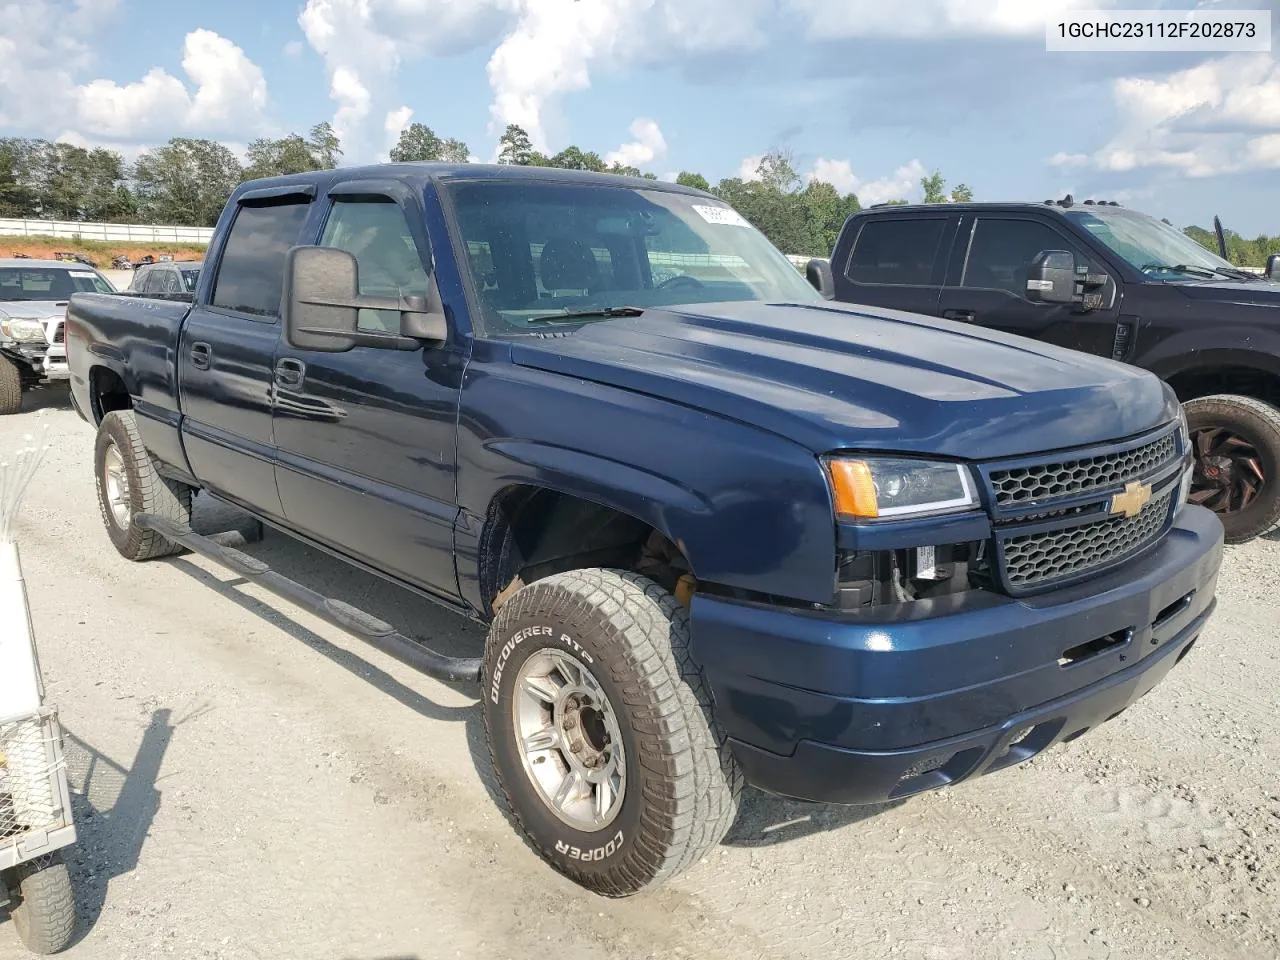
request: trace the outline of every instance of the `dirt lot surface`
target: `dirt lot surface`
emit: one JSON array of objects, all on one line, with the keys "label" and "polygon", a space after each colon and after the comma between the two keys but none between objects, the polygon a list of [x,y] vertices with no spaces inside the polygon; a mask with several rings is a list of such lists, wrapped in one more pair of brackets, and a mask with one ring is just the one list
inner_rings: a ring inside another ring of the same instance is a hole
[{"label": "dirt lot surface", "polygon": [[[269,595],[190,555],[136,566],[117,557],[101,527],[93,492],[92,433],[56,394],[31,397],[32,412],[0,421],[0,450],[11,450],[36,424],[49,423],[56,446],[24,511],[19,539],[46,679],[66,725],[81,842],[73,852],[82,926],[71,958],[514,958],[912,958],[920,960],[1203,960],[1280,957],[1280,719],[1275,708],[1280,669],[1276,592],[1280,543],[1265,539],[1228,550],[1217,615],[1193,654],[1156,691],[1108,726],[1028,764],[945,792],[870,811],[792,804],[753,794],[727,842],[693,870],[655,894],[619,902],[594,898],[550,872],[515,836],[491,800],[478,708],[472,694],[427,680]],[[349,600],[451,652],[479,642],[479,629],[271,532],[248,550],[318,590]],[[0,960],[26,957],[11,924],[0,920]],[[199,525],[208,531],[235,521],[200,502]]]}]

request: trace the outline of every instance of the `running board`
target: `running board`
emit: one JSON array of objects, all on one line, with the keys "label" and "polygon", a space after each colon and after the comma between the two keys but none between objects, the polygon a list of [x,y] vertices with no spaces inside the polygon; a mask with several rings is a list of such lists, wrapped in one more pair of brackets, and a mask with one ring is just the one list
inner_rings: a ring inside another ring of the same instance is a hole
[{"label": "running board", "polygon": [[134,523],[142,529],[153,531],[168,540],[218,563],[285,599],[298,605],[414,669],[441,681],[479,683],[482,661],[478,658],[459,658],[446,656],[406,637],[388,624],[344,602],[324,596],[272,570],[269,565],[238,550],[196,533],[187,526],[151,514],[141,513],[134,516]]}]

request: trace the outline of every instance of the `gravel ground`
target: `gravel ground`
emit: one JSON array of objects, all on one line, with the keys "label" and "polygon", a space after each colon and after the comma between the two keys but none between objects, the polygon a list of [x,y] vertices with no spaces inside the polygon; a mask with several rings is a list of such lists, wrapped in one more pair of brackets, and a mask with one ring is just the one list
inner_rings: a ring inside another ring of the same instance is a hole
[{"label": "gravel ground", "polygon": [[[92,432],[55,391],[31,396],[31,412],[0,421],[0,450],[10,450],[34,425],[49,423],[56,445],[24,510],[19,539],[46,681],[65,721],[80,841],[73,854],[81,923],[72,958],[501,958],[553,954],[557,960],[659,958],[872,958],[1043,960],[1270,958],[1280,956],[1280,726],[1274,704],[1280,670],[1274,590],[1280,543],[1266,538],[1227,551],[1219,611],[1191,657],[1149,696],[1108,726],[1020,767],[941,793],[882,808],[846,809],[787,803],[752,793],[728,841],[695,869],[655,894],[618,902],[592,897],[548,870],[520,843],[493,804],[477,703],[469,693],[424,678],[196,556],[132,565],[113,552],[97,514],[91,468]],[[347,599],[448,651],[462,651],[482,638],[477,627],[275,534],[248,550],[320,591]],[[0,960],[26,957],[11,925],[0,919]],[[199,525],[210,531],[236,521],[199,501]]]}]

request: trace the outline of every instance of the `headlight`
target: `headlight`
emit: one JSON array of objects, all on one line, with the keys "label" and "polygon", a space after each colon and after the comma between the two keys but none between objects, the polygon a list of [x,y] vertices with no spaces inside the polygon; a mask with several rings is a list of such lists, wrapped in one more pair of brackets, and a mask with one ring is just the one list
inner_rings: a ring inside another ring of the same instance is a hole
[{"label": "headlight", "polygon": [[0,330],[7,337],[16,341],[46,341],[46,335],[43,325],[36,320],[24,319],[9,319],[0,321]]},{"label": "headlight", "polygon": [[894,458],[842,459],[826,461],[837,515],[845,519],[888,519],[919,515],[954,512],[973,508],[979,505],[968,470],[958,464]]},{"label": "headlight", "polygon": [[1190,444],[1189,427],[1185,409],[1180,403],[1178,406],[1178,434],[1181,445],[1181,450],[1185,452],[1190,450]]}]

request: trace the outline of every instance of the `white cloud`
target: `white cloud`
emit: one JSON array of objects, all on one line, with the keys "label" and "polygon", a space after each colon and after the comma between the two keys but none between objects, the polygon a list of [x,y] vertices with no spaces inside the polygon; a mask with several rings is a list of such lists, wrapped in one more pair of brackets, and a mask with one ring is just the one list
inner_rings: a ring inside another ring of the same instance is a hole
[{"label": "white cloud", "polygon": [[736,177],[746,182],[755,181],[761,179],[759,174],[758,169],[763,159],[763,154],[746,157],[742,160],[736,173]]},{"label": "white cloud", "polygon": [[1274,134],[1265,133],[1280,128],[1280,66],[1267,55],[1240,54],[1217,57],[1161,77],[1121,77],[1112,83],[1112,94],[1121,125],[1109,141],[1090,155],[1057,153],[1049,162],[1057,166],[1088,166],[1112,173],[1127,173],[1147,169],[1161,169],[1196,178],[1247,170],[1280,168],[1280,155]]},{"label": "white cloud", "polygon": [[899,37],[922,39],[962,36],[1027,37],[1044,33],[1046,18],[1073,8],[1100,9],[1121,6],[1128,0],[917,0],[892,4],[877,0],[844,0],[836,4],[823,0],[786,0],[785,8],[806,23],[809,38],[821,40],[852,37]]},{"label": "white cloud", "polygon": [[[374,120],[392,106],[392,79],[404,60],[466,52],[482,42],[495,45],[486,68],[492,92],[490,132],[495,138],[509,122],[524,126],[537,150],[553,151],[547,127],[559,97],[590,88],[595,70],[660,64],[690,53],[752,49],[768,42],[765,20],[775,12],[773,0],[430,0],[308,0],[298,19],[308,43],[325,61],[331,80],[331,95],[339,105],[334,127],[350,146],[348,156],[356,158],[369,151],[375,137]],[[332,80],[342,69],[369,94],[369,107],[362,112],[332,89]]]},{"label": "white cloud", "polygon": [[857,176],[848,161],[818,158],[806,179],[810,181],[819,180],[830,183],[842,193],[855,193],[864,206],[899,199],[913,199],[920,194],[920,179],[928,174],[920,159],[914,159],[896,169],[891,175],[871,180],[865,180]]},{"label": "white cloud", "polygon": [[155,135],[163,140],[178,132],[209,134],[240,132],[261,126],[267,99],[266,81],[260,68],[234,43],[211,31],[199,29],[186,35],[182,68],[194,85],[194,93],[180,80],[159,67],[152,68],[141,80],[122,85],[102,78],[80,86],[75,90],[77,127],[91,134],[123,140],[136,140]]},{"label": "white cloud", "polygon": [[282,52],[288,59],[295,60],[300,59],[305,49],[303,43],[298,40],[290,40],[284,46]]},{"label": "white cloud", "polygon": [[604,159],[607,164],[617,163],[625,166],[642,167],[665,155],[667,150],[666,141],[657,123],[649,118],[642,117],[634,120],[629,129],[635,141],[624,144],[614,151],[607,154]]}]

